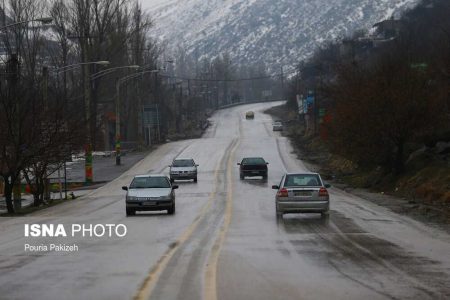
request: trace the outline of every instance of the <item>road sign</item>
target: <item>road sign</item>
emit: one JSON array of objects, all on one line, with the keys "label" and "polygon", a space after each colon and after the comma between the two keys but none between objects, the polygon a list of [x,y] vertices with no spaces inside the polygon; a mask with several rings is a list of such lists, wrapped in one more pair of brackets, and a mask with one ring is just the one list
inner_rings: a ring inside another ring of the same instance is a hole
[{"label": "road sign", "polygon": [[155,126],[159,125],[159,115],[158,106],[156,105],[145,105],[143,108],[143,125],[146,126],[150,125],[151,126]]}]

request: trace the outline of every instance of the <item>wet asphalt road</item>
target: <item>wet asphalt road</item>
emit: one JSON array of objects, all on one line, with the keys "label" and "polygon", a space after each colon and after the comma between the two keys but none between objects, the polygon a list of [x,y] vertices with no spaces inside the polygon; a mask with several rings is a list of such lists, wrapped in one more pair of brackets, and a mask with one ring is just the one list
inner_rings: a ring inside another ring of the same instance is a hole
[{"label": "wet asphalt road", "polygon": [[[220,111],[212,119],[213,125],[202,139],[170,143],[160,147],[119,178],[78,200],[39,212],[27,217],[0,220],[0,299],[262,299],[450,299],[450,236],[444,233],[339,190],[331,188],[331,213],[329,219],[322,219],[319,214],[286,215],[276,220],[272,184],[277,184],[284,172],[305,170],[304,165],[291,154],[292,150],[287,140],[271,130],[271,119],[260,112],[275,103],[242,106]],[[193,157],[199,165],[199,183],[179,182],[175,215],[169,216],[164,213],[143,213],[130,218],[125,216],[123,185],[128,185],[133,175],[151,172],[168,173],[167,165],[177,156]],[[125,224],[129,230],[125,238],[102,238],[71,237],[61,238],[38,238],[24,237],[24,223],[60,223],[69,228],[71,224]],[[252,179],[240,180],[236,164],[243,156],[263,156],[269,163],[269,180]],[[24,251],[24,243],[35,244],[58,243],[78,244],[79,251],[72,253],[44,252],[30,253]],[[255,110],[255,120],[244,120],[247,110]]]}]

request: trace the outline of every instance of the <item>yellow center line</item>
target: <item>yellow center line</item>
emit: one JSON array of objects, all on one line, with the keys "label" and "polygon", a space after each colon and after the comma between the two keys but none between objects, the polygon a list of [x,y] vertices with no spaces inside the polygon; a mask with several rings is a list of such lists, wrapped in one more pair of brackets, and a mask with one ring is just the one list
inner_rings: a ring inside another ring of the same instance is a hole
[{"label": "yellow center line", "polygon": [[219,235],[214,244],[211,251],[205,271],[204,298],[206,300],[217,300],[217,272],[219,256],[227,233],[231,222],[232,212],[233,181],[232,180],[232,163],[234,160],[234,154],[239,145],[239,140],[235,145],[231,151],[227,164],[227,191],[226,208],[224,218],[224,222],[219,233]]},{"label": "yellow center line", "polygon": [[[149,299],[156,284],[160,276],[167,266],[170,260],[183,243],[187,241],[191,236],[203,218],[210,209],[214,200],[216,197],[218,186],[219,172],[221,164],[223,160],[221,158],[217,164],[215,168],[214,175],[214,182],[213,184],[214,188],[209,197],[207,203],[203,206],[201,211],[194,221],[171,246],[163,255],[157,262],[155,266],[152,268],[147,276],[144,280],[139,289],[136,293],[133,298],[135,300],[145,300]],[[228,160],[228,164],[231,164],[230,160]]]},{"label": "yellow center line", "polygon": [[138,300],[149,299],[157,281],[161,274],[164,270],[168,263],[175,253],[184,242],[190,238],[193,233],[204,216],[210,208],[216,196],[217,192],[217,187],[218,175],[220,167],[220,159],[215,169],[214,176],[214,188],[208,199],[208,201],[203,207],[201,211],[192,224],[188,227],[171,247],[165,253],[158,261],[152,269],[133,298],[133,299]]}]

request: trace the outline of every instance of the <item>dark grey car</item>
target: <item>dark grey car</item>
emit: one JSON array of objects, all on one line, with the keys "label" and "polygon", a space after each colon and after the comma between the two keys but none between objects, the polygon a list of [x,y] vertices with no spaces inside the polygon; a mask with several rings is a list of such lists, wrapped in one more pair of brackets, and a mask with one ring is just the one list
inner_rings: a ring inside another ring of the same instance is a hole
[{"label": "dark grey car", "polygon": [[172,185],[169,179],[166,175],[139,175],[134,177],[129,187],[122,187],[123,190],[127,191],[126,198],[126,215],[134,215],[136,211],[150,211],[167,210],[169,214],[175,214],[175,195],[174,190],[178,188],[176,185]]},{"label": "dark grey car", "polygon": [[305,213],[309,212],[316,213],[320,213],[325,217],[329,211],[329,195],[327,189],[330,185],[324,183],[318,173],[288,173],[283,176],[279,185],[272,186],[272,188],[278,190],[275,199],[277,217],[287,213]]}]

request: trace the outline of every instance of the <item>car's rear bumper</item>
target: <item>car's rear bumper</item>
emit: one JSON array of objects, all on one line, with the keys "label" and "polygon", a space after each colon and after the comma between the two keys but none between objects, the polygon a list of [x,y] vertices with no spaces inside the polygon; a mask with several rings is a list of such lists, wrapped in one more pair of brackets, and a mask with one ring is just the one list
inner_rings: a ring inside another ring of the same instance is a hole
[{"label": "car's rear bumper", "polygon": [[249,171],[245,170],[247,171],[243,171],[240,173],[244,176],[263,176],[267,175],[268,170],[247,170]]},{"label": "car's rear bumper", "polygon": [[137,210],[142,211],[150,211],[167,210],[173,207],[174,201],[156,201],[136,202],[128,202],[127,200],[126,204],[126,208],[129,209]]},{"label": "car's rear bumper", "polygon": [[283,213],[290,213],[315,212],[317,213],[329,211],[329,201],[277,201],[276,203],[278,212]]},{"label": "car's rear bumper", "polygon": [[170,174],[170,178],[176,180],[183,180],[194,179],[198,176],[197,175],[196,173],[192,173],[190,174]]}]

